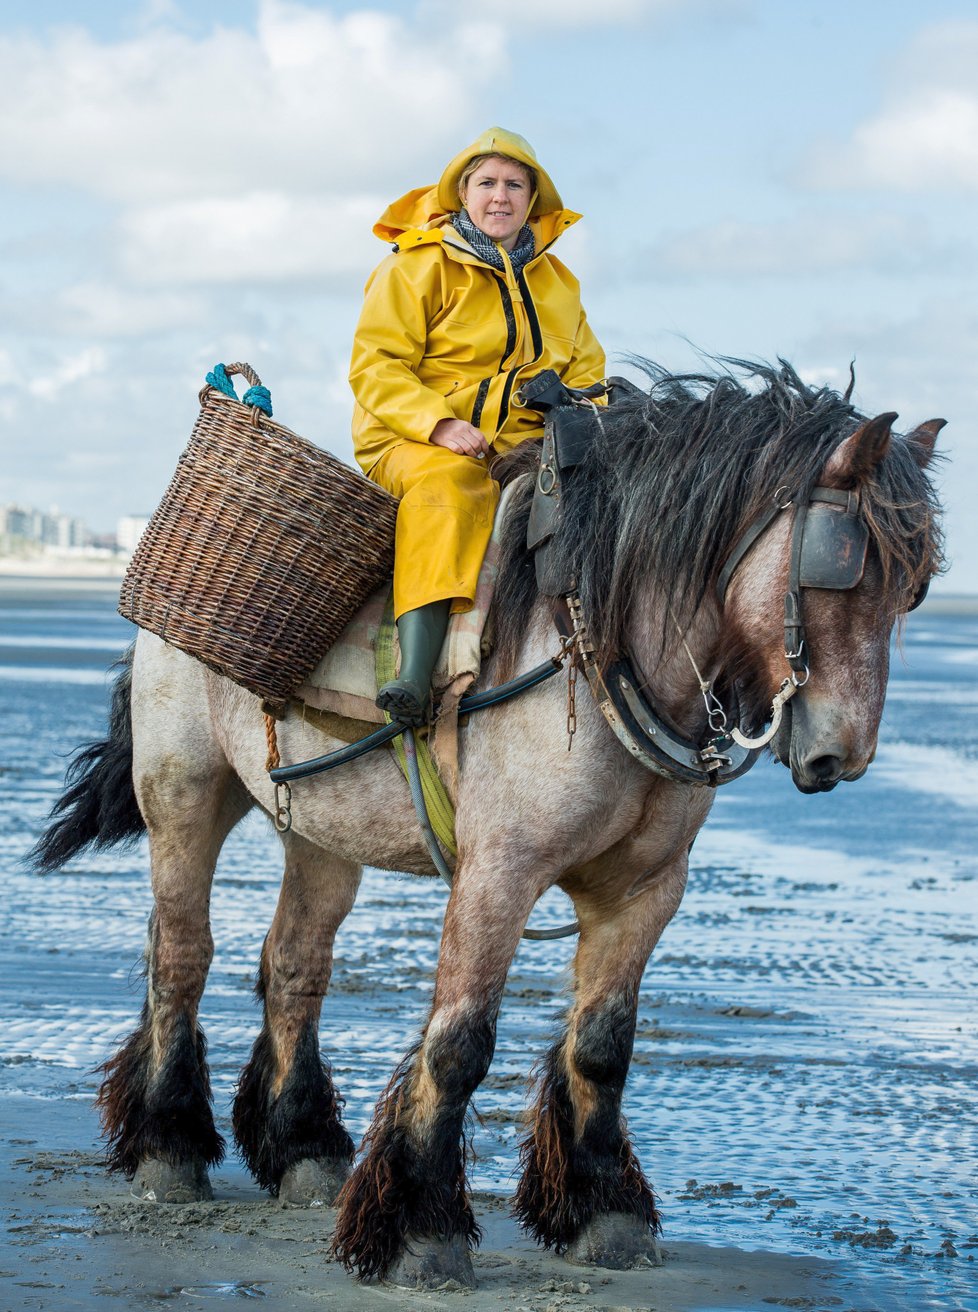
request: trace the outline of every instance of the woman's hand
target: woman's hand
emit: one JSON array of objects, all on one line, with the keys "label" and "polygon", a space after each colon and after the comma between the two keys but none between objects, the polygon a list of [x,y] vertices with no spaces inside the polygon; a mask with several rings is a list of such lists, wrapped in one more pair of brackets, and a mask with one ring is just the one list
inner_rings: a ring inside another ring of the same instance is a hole
[{"label": "woman's hand", "polygon": [[458,419],[442,419],[436,424],[429,437],[429,443],[454,451],[459,454],[479,458],[485,458],[489,449],[488,443],[483,433],[476,427],[466,421]]}]

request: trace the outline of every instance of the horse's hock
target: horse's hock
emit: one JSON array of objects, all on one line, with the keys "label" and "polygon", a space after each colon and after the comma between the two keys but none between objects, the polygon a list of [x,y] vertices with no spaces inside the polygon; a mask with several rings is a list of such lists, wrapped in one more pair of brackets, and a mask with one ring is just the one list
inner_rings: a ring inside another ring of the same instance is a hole
[{"label": "horse's hock", "polygon": [[[267,392],[248,364],[218,365],[200,394],[201,410],[176,470],[135,551],[121,589],[119,613],[270,702],[283,702],[319,661],[372,590],[392,572],[396,500],[353,469],[271,419]],[[242,404],[235,395],[227,374],[243,374],[251,384]]]}]

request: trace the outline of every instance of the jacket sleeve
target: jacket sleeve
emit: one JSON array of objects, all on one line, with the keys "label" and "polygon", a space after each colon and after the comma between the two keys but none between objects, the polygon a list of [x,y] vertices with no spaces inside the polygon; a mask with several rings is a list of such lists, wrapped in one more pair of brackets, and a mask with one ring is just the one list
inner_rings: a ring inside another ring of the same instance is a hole
[{"label": "jacket sleeve", "polygon": [[575,338],[572,356],[563,374],[562,380],[567,386],[575,388],[585,388],[604,378],[606,373],[606,361],[604,351],[593,332],[582,308]]},{"label": "jacket sleeve", "polygon": [[364,303],[355,334],[349,380],[358,403],[394,434],[406,439],[425,443],[439,420],[456,416],[443,396],[421,383],[416,371],[425,354],[429,319],[438,308],[434,303],[441,286],[431,264],[392,255],[379,266],[367,285]]}]

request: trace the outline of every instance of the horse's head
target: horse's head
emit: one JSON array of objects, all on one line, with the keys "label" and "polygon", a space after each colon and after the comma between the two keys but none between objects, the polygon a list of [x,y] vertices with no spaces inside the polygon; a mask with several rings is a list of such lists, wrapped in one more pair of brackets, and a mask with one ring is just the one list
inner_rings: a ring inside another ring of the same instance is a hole
[{"label": "horse's head", "polygon": [[939,537],[933,522],[933,496],[924,473],[944,420],[930,420],[903,439],[892,434],[893,413],[866,420],[832,452],[809,493],[803,490],[766,528],[735,567],[723,610],[737,631],[748,672],[744,681],[750,713],[757,722],[787,674],[798,685],[771,744],[775,756],[790,768],[796,785],[804,794],[829,790],[841,781],[858,780],[874,757],[888,674],[890,637],[895,619],[918,603],[940,562]]}]

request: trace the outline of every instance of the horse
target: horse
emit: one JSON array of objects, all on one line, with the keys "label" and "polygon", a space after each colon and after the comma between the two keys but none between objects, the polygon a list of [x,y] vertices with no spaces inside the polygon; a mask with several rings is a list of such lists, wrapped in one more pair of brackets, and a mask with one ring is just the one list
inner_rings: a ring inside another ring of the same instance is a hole
[{"label": "horse", "polygon": [[[803,793],[823,792],[862,776],[874,756],[887,679],[891,631],[942,565],[939,503],[927,471],[943,420],[929,420],[902,437],[891,430],[896,414],[860,415],[846,393],[805,383],[785,360],[772,365],[722,360],[713,371],[675,375],[649,363],[647,387],[603,410],[584,460],[566,479],[552,547],[575,579],[568,687],[556,678],[459,724],[456,869],[445,915],[430,1015],[381,1095],[358,1158],[319,1041],[320,1011],[330,978],[334,935],[355,901],[363,864],[427,877],[436,873],[392,753],[376,753],[295,787],[278,904],[261,952],[256,988],[264,1019],[233,1098],[233,1135],[257,1184],[286,1202],[337,1202],[334,1252],[355,1277],[432,1288],[451,1278],[472,1287],[471,1250],[481,1238],[466,1187],[465,1117],[470,1099],[489,1069],[506,973],[535,903],[553,885],[571,897],[579,926],[572,999],[561,1033],[540,1062],[512,1211],[535,1240],[574,1261],[622,1267],[653,1258],[661,1219],[621,1113],[641,981],[653,950],[684,896],[689,851],[711,808],[716,775],[682,776],[642,758],[574,679],[580,667],[606,677],[627,656],[637,689],[679,743],[715,742],[700,759],[723,758],[726,706],[747,743],[766,743]],[[214,949],[207,913],[214,865],[226,834],[253,807],[276,814],[258,698],[142,630],[114,685],[108,735],[78,755],[35,856],[50,871],[84,848],[149,836],[153,901],[146,947],[146,994],[139,1025],[104,1066],[98,1101],[110,1168],[129,1178],[136,1196],[163,1202],[210,1197],[209,1173],[226,1151],[212,1116],[205,1043],[197,1012]],[[526,536],[539,444],[524,444],[498,470],[513,486],[490,625],[493,645],[478,686],[491,686],[569,646],[554,627],[568,605],[539,591]],[[323,734],[294,715],[277,724],[281,759],[300,762],[323,752]],[[827,577],[806,578],[806,513],[831,550]]]}]

